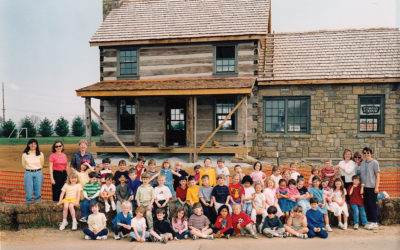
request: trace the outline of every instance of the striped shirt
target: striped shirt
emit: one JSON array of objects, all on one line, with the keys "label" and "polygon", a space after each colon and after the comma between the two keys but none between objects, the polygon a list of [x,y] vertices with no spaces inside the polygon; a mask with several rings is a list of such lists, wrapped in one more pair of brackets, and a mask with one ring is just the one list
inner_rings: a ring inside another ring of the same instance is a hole
[{"label": "striped shirt", "polygon": [[98,192],[100,191],[100,184],[98,182],[92,183],[90,181],[86,183],[83,188],[83,191],[86,192],[88,197],[92,197],[93,196]]}]

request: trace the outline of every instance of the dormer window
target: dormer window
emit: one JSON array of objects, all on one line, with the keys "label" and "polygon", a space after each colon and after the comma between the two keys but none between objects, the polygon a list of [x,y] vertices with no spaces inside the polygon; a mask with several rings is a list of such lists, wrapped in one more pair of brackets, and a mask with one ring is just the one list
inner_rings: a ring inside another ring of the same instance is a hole
[{"label": "dormer window", "polygon": [[232,75],[237,73],[237,46],[233,45],[219,45],[215,46],[215,74],[228,74]]}]

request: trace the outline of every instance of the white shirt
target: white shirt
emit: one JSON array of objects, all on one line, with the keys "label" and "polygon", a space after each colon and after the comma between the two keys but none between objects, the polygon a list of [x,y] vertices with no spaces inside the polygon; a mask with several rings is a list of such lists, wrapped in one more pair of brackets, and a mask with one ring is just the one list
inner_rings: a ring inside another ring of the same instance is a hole
[{"label": "white shirt", "polygon": [[282,177],[281,175],[278,176],[273,175],[269,176],[275,181],[274,189],[276,190],[279,186],[279,180],[283,178]]},{"label": "white shirt", "polygon": [[158,186],[154,188],[155,198],[157,201],[164,200],[169,200],[172,196],[170,189],[166,186]]},{"label": "white shirt", "polygon": [[297,181],[298,176],[302,175],[296,171],[293,171],[290,176],[290,179],[293,179]]},{"label": "white shirt", "polygon": [[259,209],[260,209],[263,207],[263,203],[264,204],[266,199],[263,193],[257,194],[256,192],[254,202],[256,207]]},{"label": "white shirt", "polygon": [[356,175],[356,164],[354,161],[350,160],[350,161],[346,163],[345,160],[341,160],[338,165],[344,168],[344,170],[340,169],[341,176],[344,176],[345,178],[345,182],[352,182],[352,176]]},{"label": "white shirt", "polygon": [[[275,189],[265,188],[263,193],[264,193],[266,201],[268,201],[271,205],[275,204],[277,198],[276,197],[276,191]],[[267,205],[268,207],[268,202]]]},{"label": "white shirt", "polygon": [[[247,198],[251,198],[254,193],[255,195],[255,190],[253,186],[251,186],[247,188],[245,187],[244,186],[245,193],[245,197],[244,195],[245,200]],[[252,202],[250,201],[245,201],[248,202]]]},{"label": "white shirt", "polygon": [[136,217],[131,220],[131,226],[137,230],[138,232],[142,232],[144,226],[145,230],[146,228],[146,221],[144,217],[143,217],[139,219],[136,218],[138,217]]},{"label": "white shirt", "polygon": [[103,184],[101,188],[100,192],[115,192],[116,190],[116,188],[114,184],[112,184],[109,186],[108,186],[105,184]]},{"label": "white shirt", "polygon": [[[229,176],[230,174],[229,169],[225,166],[221,168],[220,169],[217,165],[216,170],[216,176],[220,175],[218,174],[224,174],[222,175]],[[225,185],[229,186],[227,185],[229,185],[228,180],[226,177],[225,181]]]}]

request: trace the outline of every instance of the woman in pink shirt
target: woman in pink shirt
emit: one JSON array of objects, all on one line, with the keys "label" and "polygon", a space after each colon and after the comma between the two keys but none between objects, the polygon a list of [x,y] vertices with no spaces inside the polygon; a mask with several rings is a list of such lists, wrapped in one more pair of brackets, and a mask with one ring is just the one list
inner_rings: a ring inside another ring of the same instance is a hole
[{"label": "woman in pink shirt", "polygon": [[67,156],[62,152],[64,151],[63,144],[61,141],[55,141],[52,146],[52,153],[49,158],[49,170],[52,186],[52,197],[53,201],[58,201],[60,197],[61,191],[62,188],[66,181],[67,177],[67,170],[66,172],[67,164]]}]

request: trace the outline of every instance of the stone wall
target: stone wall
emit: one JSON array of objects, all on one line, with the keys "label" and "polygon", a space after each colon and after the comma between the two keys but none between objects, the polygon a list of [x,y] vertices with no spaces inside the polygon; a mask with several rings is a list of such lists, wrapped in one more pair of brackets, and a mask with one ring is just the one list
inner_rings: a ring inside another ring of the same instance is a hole
[{"label": "stone wall", "polygon": [[[368,146],[372,148],[376,157],[396,160],[400,158],[400,91],[398,84],[372,83],[374,84],[349,84],[313,85],[267,86],[260,86],[257,93],[258,99],[258,115],[257,138],[252,150],[253,154],[258,157],[271,158],[276,156],[276,151],[280,151],[280,156],[291,158],[341,158],[343,150],[347,148],[359,152],[363,147]],[[281,97],[292,97],[297,96],[310,97],[310,134],[294,134],[263,133],[263,99],[269,97]],[[384,95],[385,99],[384,126],[384,134],[363,134],[358,132],[358,124],[359,108],[358,99],[359,95]]]}]

